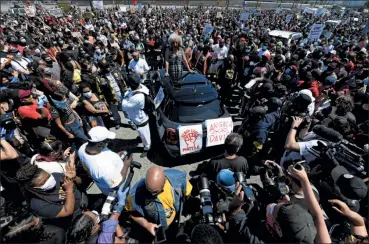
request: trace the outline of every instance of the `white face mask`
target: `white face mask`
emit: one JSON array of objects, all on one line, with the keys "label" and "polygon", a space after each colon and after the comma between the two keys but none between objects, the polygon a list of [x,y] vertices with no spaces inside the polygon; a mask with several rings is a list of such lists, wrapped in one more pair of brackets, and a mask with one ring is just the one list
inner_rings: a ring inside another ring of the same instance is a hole
[{"label": "white face mask", "polygon": [[83,95],[84,97],[89,99],[90,98],[92,97],[92,92],[91,91],[83,93]]},{"label": "white face mask", "polygon": [[52,189],[56,186],[56,182],[54,176],[50,174],[50,177],[48,179],[42,186],[38,187],[33,187],[36,189],[40,189],[44,191],[46,191]]}]

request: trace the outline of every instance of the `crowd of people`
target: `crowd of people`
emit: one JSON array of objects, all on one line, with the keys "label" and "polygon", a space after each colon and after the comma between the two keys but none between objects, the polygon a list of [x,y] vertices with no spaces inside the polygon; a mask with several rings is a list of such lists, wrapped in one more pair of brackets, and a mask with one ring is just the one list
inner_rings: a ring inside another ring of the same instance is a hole
[{"label": "crowd of people", "polygon": [[[319,39],[308,39],[312,24],[326,22],[328,17],[294,11],[259,10],[249,14],[247,20],[240,21],[240,14],[246,10],[195,7],[171,8],[146,6],[141,9],[121,9],[117,7],[103,10],[93,9],[84,13],[74,8],[62,17],[51,16],[47,12],[31,17],[1,13],[0,18],[0,74],[1,240],[6,243],[123,243],[128,242],[261,243],[265,242],[368,243],[368,141],[369,124],[368,115],[369,102],[368,13],[354,15],[351,11],[332,13],[329,18],[341,21],[336,25],[326,25]],[[224,140],[224,153],[199,165],[195,172],[187,172],[155,166],[148,169],[144,178],[129,186],[135,167],[139,169],[130,152],[110,150],[116,135],[110,128],[119,129],[123,122],[136,131],[144,147],[140,156],[144,159],[152,148],[150,125],[155,110],[150,107],[153,97],[151,86],[155,79],[170,79],[174,87],[185,72],[202,74],[212,81],[219,94],[223,109],[238,109],[236,118],[243,122]],[[301,38],[287,39],[268,35],[271,30],[301,32]],[[92,182],[97,185],[102,194],[86,194]],[[251,182],[250,176],[259,176],[260,183]],[[157,71],[162,69],[165,76],[161,78]]]}]

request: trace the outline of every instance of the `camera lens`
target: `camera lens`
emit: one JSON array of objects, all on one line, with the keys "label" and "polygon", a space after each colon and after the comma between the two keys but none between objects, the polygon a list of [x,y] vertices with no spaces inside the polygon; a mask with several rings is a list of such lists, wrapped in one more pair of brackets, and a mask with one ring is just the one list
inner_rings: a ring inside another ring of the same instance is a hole
[{"label": "camera lens", "polygon": [[297,170],[302,170],[303,169],[301,165],[299,164],[297,164],[293,167]]}]

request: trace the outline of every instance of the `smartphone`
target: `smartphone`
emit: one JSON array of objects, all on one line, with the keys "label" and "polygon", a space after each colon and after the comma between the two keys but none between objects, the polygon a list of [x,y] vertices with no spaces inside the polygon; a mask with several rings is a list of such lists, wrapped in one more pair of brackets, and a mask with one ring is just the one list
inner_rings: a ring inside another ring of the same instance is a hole
[{"label": "smartphone", "polygon": [[165,241],[166,241],[166,236],[164,228],[162,225],[159,225],[159,226],[156,230],[155,243],[161,243]]},{"label": "smartphone", "polygon": [[242,186],[246,197],[247,197],[249,201],[255,201],[256,199],[253,191],[251,187],[249,186],[244,185]]},{"label": "smartphone", "polygon": [[279,182],[278,185],[280,192],[282,195],[287,195],[288,193],[288,189],[285,183],[283,182]]}]

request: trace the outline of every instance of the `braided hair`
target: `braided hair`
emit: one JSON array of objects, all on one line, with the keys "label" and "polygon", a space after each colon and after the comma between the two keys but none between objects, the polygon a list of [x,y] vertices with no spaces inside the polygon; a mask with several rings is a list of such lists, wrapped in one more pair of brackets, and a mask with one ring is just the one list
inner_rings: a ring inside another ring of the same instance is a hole
[{"label": "braided hair", "polygon": [[33,197],[37,197],[38,198],[54,204],[60,204],[60,202],[56,202],[52,200],[52,196],[55,195],[59,195],[57,194],[51,194],[40,190],[33,187],[33,180],[34,180],[40,176],[40,175],[44,170],[40,168],[36,165],[31,164],[27,164],[22,167],[16,172],[16,178],[20,185],[21,190],[26,199],[29,200]]}]

